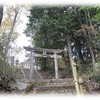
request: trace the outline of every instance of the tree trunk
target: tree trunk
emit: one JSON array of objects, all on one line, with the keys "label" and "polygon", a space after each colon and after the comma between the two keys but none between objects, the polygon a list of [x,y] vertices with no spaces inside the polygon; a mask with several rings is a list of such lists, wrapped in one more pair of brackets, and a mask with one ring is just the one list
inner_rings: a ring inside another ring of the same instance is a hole
[{"label": "tree trunk", "polygon": [[66,34],[66,39],[68,48],[68,52],[70,63],[71,66],[74,79],[76,91],[79,96],[80,93],[78,81],[77,71],[76,66],[74,62],[74,59],[73,58],[71,46],[69,34],[67,32]]},{"label": "tree trunk", "polygon": [[83,56],[81,50],[81,49],[80,45],[78,49],[77,47],[77,51],[79,55],[79,57],[83,62]]},{"label": "tree trunk", "polygon": [[88,23],[87,13],[86,10],[84,10],[86,22],[87,25]]},{"label": "tree trunk", "polygon": [[70,63],[71,68],[72,66],[72,56],[73,58],[72,51],[70,41],[69,35],[70,34],[66,33],[66,39],[68,48],[68,52]]},{"label": "tree trunk", "polygon": [[77,39],[73,38],[75,39],[75,47],[78,53],[79,57],[79,60],[80,58],[83,62],[83,55],[81,51],[81,46],[80,41],[77,37]]},{"label": "tree trunk", "polygon": [[87,36],[86,31],[83,25],[82,24],[80,13],[81,12],[78,12],[79,20],[80,25],[82,26],[82,31],[83,29],[84,36],[86,40],[87,45],[90,51],[91,56],[93,65],[93,69],[95,66],[95,59],[92,47],[88,37]]},{"label": "tree trunk", "polygon": [[87,14],[88,12],[87,16],[88,15],[89,22],[94,35],[96,38],[96,33],[92,24],[89,11],[87,8]]},{"label": "tree trunk", "polygon": [[5,6],[0,4],[0,27],[1,25],[1,24],[3,16],[3,6]]},{"label": "tree trunk", "polygon": [[18,13],[19,8],[18,7],[17,5],[16,7],[15,14],[13,24],[11,27],[11,29],[8,36],[8,40],[5,46],[4,55],[4,59],[2,71],[4,75],[5,73],[6,61],[7,55],[9,48],[9,46],[12,36],[15,25]]}]

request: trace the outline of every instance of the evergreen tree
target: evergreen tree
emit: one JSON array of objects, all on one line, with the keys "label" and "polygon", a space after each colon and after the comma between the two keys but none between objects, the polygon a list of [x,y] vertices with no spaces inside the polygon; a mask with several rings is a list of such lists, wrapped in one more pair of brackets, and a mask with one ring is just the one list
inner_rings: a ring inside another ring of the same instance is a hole
[{"label": "evergreen tree", "polygon": [[49,6],[51,7],[43,6],[33,6],[30,11],[30,16],[28,16],[29,20],[29,22],[27,25],[27,29],[25,30],[25,34],[28,36],[32,37],[35,47],[47,48],[58,49],[63,49],[66,47],[68,51],[69,61],[70,59],[70,66],[71,64],[71,60],[74,55],[76,60],[81,60],[81,64],[82,62],[83,64],[87,61],[88,64],[93,63],[94,66],[95,64],[95,57],[93,40],[96,38],[97,34],[96,28],[92,25],[98,24],[94,21],[91,20],[95,19],[95,17],[97,14],[96,10],[94,7],[86,6],[87,7],[83,6]]}]

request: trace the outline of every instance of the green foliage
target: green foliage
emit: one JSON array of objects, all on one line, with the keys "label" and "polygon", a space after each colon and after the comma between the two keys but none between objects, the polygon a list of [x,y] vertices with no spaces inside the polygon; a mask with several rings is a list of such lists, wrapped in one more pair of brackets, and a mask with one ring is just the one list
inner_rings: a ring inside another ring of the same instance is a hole
[{"label": "green foliage", "polygon": [[100,84],[100,60],[97,62],[98,66],[97,65],[92,75],[93,79],[98,83]]},{"label": "green foliage", "polygon": [[95,81],[100,84],[100,73],[98,72],[97,72],[92,75],[94,76],[92,76]]},{"label": "green foliage", "polygon": [[[17,70],[17,67],[15,66],[9,66],[9,64],[6,64],[5,71],[5,75],[7,75],[9,77],[13,77],[15,79],[20,77],[20,75]],[[0,73],[2,73],[2,66],[0,66]]]},{"label": "green foliage", "polygon": [[12,85],[13,82],[13,85],[15,81],[13,77],[10,77],[6,75],[1,74],[0,77],[0,89],[7,91],[12,91],[14,89]]},{"label": "green foliage", "polygon": [[[59,48],[64,48],[66,41],[64,37],[64,33],[62,32],[66,31],[70,31],[66,28],[66,24],[72,22],[75,16],[74,16],[69,12],[66,10],[65,14],[64,12],[64,8],[63,10],[64,7],[59,7],[55,6],[49,7],[39,7],[33,6],[31,10],[30,11],[31,15],[29,17],[29,23],[27,25],[27,29],[25,30],[25,34],[31,37],[32,35],[34,40],[35,46],[46,48],[56,48],[54,49],[58,48],[61,49]],[[36,32],[35,33],[35,34],[32,33]],[[30,28],[31,26],[31,30]]]},{"label": "green foliage", "polygon": [[[33,6],[30,11],[29,22],[27,25],[27,29],[25,30],[25,34],[28,36],[32,37],[34,42],[34,45],[37,47],[43,48],[58,49],[63,49],[65,46],[66,45],[66,41],[65,32],[70,32],[70,31],[66,26],[66,25],[71,23],[76,17],[76,16],[72,14],[73,13],[67,11],[67,9],[64,9],[65,8],[61,6],[61,7],[54,6],[50,7],[39,7]],[[46,67],[45,64],[43,66],[42,62],[43,64],[45,62],[48,67],[49,65],[49,63],[44,60],[42,60],[40,59],[41,64],[42,64],[41,67]],[[32,33],[36,32],[35,33],[35,34]],[[65,10],[65,12],[63,11]],[[75,25],[74,23],[73,25]]]},{"label": "green foliage", "polygon": [[3,74],[5,71],[6,63],[8,63],[8,60],[11,55],[10,56],[9,50],[13,49],[12,48],[12,43],[14,43],[16,39],[17,39],[19,34],[18,33],[14,31],[15,26],[15,22],[16,23],[18,18],[17,17],[18,10],[16,6],[15,5],[13,6],[14,5],[10,6],[12,5],[8,6],[10,5],[5,5],[5,9],[3,13],[3,17],[4,15],[1,26],[0,31],[1,35],[0,33],[0,72],[2,69]]},{"label": "green foliage", "polygon": [[90,91],[88,84],[84,84],[85,89],[87,92],[88,94]]},{"label": "green foliage", "polygon": [[[89,49],[92,48],[94,53],[94,48],[98,51],[97,46],[98,48],[100,38],[99,37],[99,33],[95,38],[93,33],[93,31],[91,28],[90,22],[91,24],[92,22],[93,27],[96,32],[97,33],[99,29],[97,26],[95,29],[94,25],[97,25],[98,27],[99,18],[100,10],[99,12],[100,7],[98,6],[63,6],[57,7],[59,6],[54,6],[46,7],[48,6],[43,7],[39,6],[33,6],[30,10],[30,16],[28,16],[29,20],[27,27],[25,31],[26,36],[32,37],[35,48],[36,47],[43,48],[60,49],[64,49],[65,47],[68,49],[69,49],[67,45],[66,38],[66,33],[68,33],[69,34],[70,42],[72,50],[73,56],[75,56],[77,60],[81,60],[85,63],[80,63],[80,65],[78,67],[78,73],[80,74],[84,73],[85,74],[91,73],[93,71],[91,63],[91,57],[92,57]],[[52,60],[38,58],[39,63],[39,67],[40,65],[42,69],[49,68],[53,69],[52,65],[53,67]],[[69,61],[63,59],[62,61],[59,60],[58,62],[60,67],[64,68],[67,65],[69,65]],[[86,36],[85,36],[80,23],[79,18],[81,21],[83,26],[86,32]],[[80,19],[79,17],[79,12],[80,14]],[[89,48],[89,44],[90,42],[90,46]],[[96,54],[95,52],[94,56]],[[87,60],[88,62],[88,63],[86,62]],[[88,44],[87,42],[88,39]],[[89,62],[88,60],[89,58]]]},{"label": "green foliage", "polygon": [[79,76],[86,75],[88,75],[92,73],[93,71],[93,69],[92,64],[79,64],[77,67],[78,72]]},{"label": "green foliage", "polygon": [[32,84],[30,85],[25,89],[25,93],[29,93],[36,87],[38,86],[36,84]]},{"label": "green foliage", "polygon": [[100,46],[100,32],[98,30],[98,33],[96,37],[94,38],[92,38],[92,42],[94,47],[96,48],[100,48],[99,44]]},{"label": "green foliage", "polygon": [[[59,77],[62,78],[66,78],[66,76],[68,72],[65,70],[61,70],[60,74],[59,72]],[[68,76],[67,75],[67,77],[68,77]]]},{"label": "green foliage", "polygon": [[100,23],[100,13],[98,14],[96,14],[92,19],[92,21],[99,21]]}]

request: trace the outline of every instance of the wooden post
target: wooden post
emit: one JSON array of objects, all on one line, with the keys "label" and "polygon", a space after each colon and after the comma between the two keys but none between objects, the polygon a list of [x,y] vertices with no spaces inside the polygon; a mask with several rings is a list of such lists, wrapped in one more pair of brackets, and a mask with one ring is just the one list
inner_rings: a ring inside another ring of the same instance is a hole
[{"label": "wooden post", "polygon": [[58,63],[57,58],[57,54],[58,53],[54,52],[54,57],[55,69],[55,73],[56,79],[59,79],[58,70]]},{"label": "wooden post", "polygon": [[30,64],[30,82],[32,80],[33,76],[33,68],[34,64],[33,66],[34,55],[34,51],[31,51],[31,55]]},{"label": "wooden post", "polygon": [[70,59],[72,60],[72,68],[73,74],[75,85],[76,91],[78,96],[80,93],[79,84],[78,83],[77,72],[76,67],[76,63],[74,63],[74,59]]},{"label": "wooden post", "polygon": [[83,95],[84,94],[83,87],[84,82],[80,76],[79,81],[79,82],[80,94]]}]

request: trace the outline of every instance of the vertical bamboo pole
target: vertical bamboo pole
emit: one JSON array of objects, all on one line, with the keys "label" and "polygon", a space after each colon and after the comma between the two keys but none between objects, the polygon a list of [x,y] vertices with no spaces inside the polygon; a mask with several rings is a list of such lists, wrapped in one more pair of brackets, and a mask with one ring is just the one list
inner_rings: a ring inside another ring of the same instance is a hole
[{"label": "vertical bamboo pole", "polygon": [[75,85],[77,95],[81,94],[80,93],[79,84],[78,83],[77,72],[76,67],[76,63],[74,63],[74,59],[70,59],[72,60],[72,68],[73,74]]},{"label": "vertical bamboo pole", "polygon": [[80,93],[82,96],[84,94],[83,87],[84,82],[80,76],[79,81]]}]

